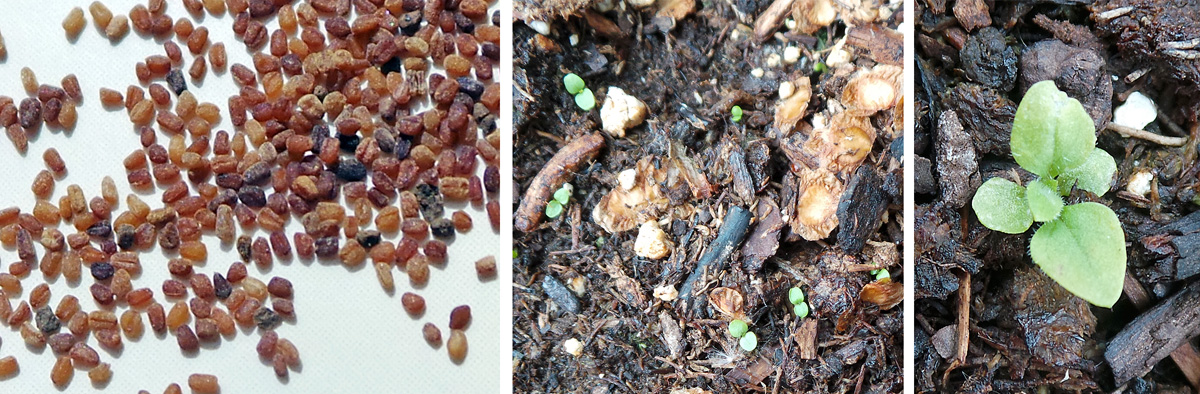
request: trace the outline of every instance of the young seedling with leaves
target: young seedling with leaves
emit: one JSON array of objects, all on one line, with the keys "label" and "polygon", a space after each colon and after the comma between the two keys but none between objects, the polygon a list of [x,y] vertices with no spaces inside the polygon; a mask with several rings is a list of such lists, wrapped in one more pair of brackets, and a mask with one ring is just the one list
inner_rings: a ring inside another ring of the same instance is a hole
[{"label": "young seedling with leaves", "polygon": [[569,183],[564,183],[560,189],[556,190],[551,201],[548,202],[545,212],[547,216],[552,219],[557,217],[562,214],[573,193],[573,186]]},{"label": "young seedling with leaves", "polygon": [[983,225],[993,230],[1011,234],[1025,233],[1035,221],[1041,223],[1030,241],[1030,255],[1046,274],[1072,293],[1097,306],[1110,307],[1120,298],[1126,265],[1126,255],[1124,233],[1116,214],[1105,205],[1093,202],[1065,205],[1063,200],[1075,187],[1101,196],[1108,191],[1116,169],[1115,161],[1108,153],[1096,147],[1095,127],[1091,118],[1078,101],[1058,90],[1052,81],[1043,81],[1032,85],[1018,106],[1011,135],[1011,154],[1020,166],[1037,176],[1024,186],[1000,177],[991,178],[977,190],[972,202],[973,209]]}]

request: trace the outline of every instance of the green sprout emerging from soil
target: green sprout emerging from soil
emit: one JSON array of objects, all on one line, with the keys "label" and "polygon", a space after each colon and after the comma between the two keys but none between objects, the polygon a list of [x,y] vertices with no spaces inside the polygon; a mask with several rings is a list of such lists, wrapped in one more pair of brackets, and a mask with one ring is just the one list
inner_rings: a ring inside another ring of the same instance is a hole
[{"label": "green sprout emerging from soil", "polygon": [[574,95],[575,102],[583,111],[589,111],[595,107],[595,98],[593,93],[586,85],[582,78],[572,72],[564,76],[563,80],[565,88],[569,94]]},{"label": "green sprout emerging from soil", "polygon": [[1107,152],[1096,147],[1095,127],[1091,118],[1078,101],[1058,90],[1052,81],[1043,81],[1032,85],[1018,106],[1011,135],[1011,154],[1020,166],[1038,176],[1024,186],[1000,177],[991,178],[976,191],[972,206],[981,223],[990,229],[1010,234],[1025,233],[1035,221],[1042,223],[1030,240],[1030,255],[1046,274],[1072,293],[1097,306],[1111,307],[1121,295],[1126,263],[1124,232],[1116,215],[1108,206],[1093,202],[1065,205],[1063,198],[1075,187],[1099,196],[1107,192],[1116,169],[1115,161]]},{"label": "green sprout emerging from soil", "polygon": [[743,110],[740,106],[734,105],[731,110],[731,118],[733,122],[740,122],[742,118],[743,114]]},{"label": "green sprout emerging from soil", "polygon": [[794,287],[789,290],[789,301],[793,306],[793,312],[799,319],[803,319],[807,317],[810,311],[803,292],[799,287]]},{"label": "green sprout emerging from soil", "polygon": [[744,321],[736,318],[729,323],[728,330],[730,335],[735,338],[739,338],[739,344],[746,352],[753,351],[757,346],[757,339],[756,334],[749,330],[748,324]]},{"label": "green sprout emerging from soil", "polygon": [[573,186],[569,183],[564,183],[562,187],[553,193],[553,198],[547,205],[545,210],[546,216],[552,219],[557,218],[564,211],[565,207],[569,202],[573,191]]}]

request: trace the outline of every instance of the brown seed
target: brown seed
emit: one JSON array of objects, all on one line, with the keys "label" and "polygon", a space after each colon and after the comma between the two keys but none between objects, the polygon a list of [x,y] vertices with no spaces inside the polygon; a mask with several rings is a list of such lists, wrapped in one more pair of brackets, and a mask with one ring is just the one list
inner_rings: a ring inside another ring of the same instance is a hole
[{"label": "brown seed", "polygon": [[247,277],[242,280],[242,287],[248,296],[261,301],[265,299],[269,293],[267,289],[267,285],[255,278],[251,277]]},{"label": "brown seed", "polygon": [[425,339],[431,346],[436,347],[440,346],[442,342],[442,338],[441,333],[437,326],[430,322],[427,322],[423,327],[422,331]]},{"label": "brown seed", "polygon": [[62,23],[62,26],[70,40],[75,40],[86,25],[86,22],[82,8],[78,7],[75,7],[69,11],[68,14]]},{"label": "brown seed", "polygon": [[63,387],[69,383],[73,376],[74,372],[70,357],[62,356],[64,357],[59,357],[52,368],[51,375],[51,379],[55,386]]},{"label": "brown seed", "polygon": [[478,277],[482,279],[490,279],[495,277],[497,273],[495,256],[487,256],[475,262],[475,265]]},{"label": "brown seed", "polygon": [[374,264],[379,282],[385,291],[391,294],[394,290],[394,279],[391,270],[391,264],[384,262],[378,262]]},{"label": "brown seed", "polygon": [[105,385],[112,379],[112,372],[108,363],[104,363],[92,368],[88,373],[89,378],[94,385],[101,386]]},{"label": "brown seed", "polygon": [[49,170],[42,170],[36,175],[33,183],[31,189],[35,196],[42,199],[48,198],[53,191],[55,183],[53,175]]},{"label": "brown seed", "polygon": [[32,95],[36,94],[39,86],[35,73],[31,69],[27,67],[22,67],[20,75],[22,84],[24,89],[28,94]]},{"label": "brown seed", "polygon": [[472,227],[472,220],[469,215],[465,212],[460,210],[461,211],[455,211],[452,215],[452,221],[456,230],[460,233],[465,233],[469,231]]},{"label": "brown seed", "polygon": [[151,304],[149,308],[147,308],[147,316],[152,329],[156,333],[163,333],[166,329],[166,317],[163,306],[156,302]]},{"label": "brown seed", "polygon": [[410,315],[416,317],[422,315],[425,309],[425,301],[423,297],[414,293],[406,292],[401,297],[402,304],[406,312]]},{"label": "brown seed", "polygon": [[127,338],[134,339],[140,338],[145,329],[141,315],[136,311],[131,309],[126,311],[121,315],[120,322],[121,328]]},{"label": "brown seed", "polygon": [[348,239],[343,247],[338,254],[341,261],[344,265],[351,267],[360,265],[365,261],[367,254],[366,250],[354,239]]},{"label": "brown seed", "polygon": [[456,363],[461,363],[466,357],[468,349],[467,340],[465,334],[462,330],[451,330],[451,334],[447,342],[447,347],[450,358]]},{"label": "brown seed", "polygon": [[75,366],[86,367],[96,366],[100,362],[99,354],[92,348],[83,341],[78,341],[73,344],[69,352],[69,354]]},{"label": "brown seed", "polygon": [[117,15],[112,18],[105,29],[106,36],[111,40],[120,40],[129,32],[129,21],[127,16],[123,15]]},{"label": "brown seed", "polygon": [[274,277],[268,282],[267,289],[270,294],[276,297],[287,298],[291,298],[293,294],[293,286],[291,282],[284,278],[278,277]]},{"label": "brown seed", "polygon": [[105,29],[111,21],[113,17],[111,12],[104,4],[99,1],[94,1],[89,7],[89,11],[97,27],[101,29]]},{"label": "brown seed", "polygon": [[193,374],[189,376],[188,383],[189,387],[197,393],[206,394],[214,394],[220,392],[220,388],[217,377],[213,375],[203,374]]},{"label": "brown seed", "polygon": [[19,370],[19,365],[17,361],[14,356],[8,356],[0,359],[0,378],[8,378],[16,375]]},{"label": "brown seed", "polygon": [[470,322],[471,316],[470,307],[467,305],[462,305],[453,309],[450,315],[449,327],[453,330],[464,330]]},{"label": "brown seed", "polygon": [[199,346],[199,342],[198,338],[189,325],[181,325],[175,329],[175,333],[178,346],[185,352],[193,352],[198,350]]}]

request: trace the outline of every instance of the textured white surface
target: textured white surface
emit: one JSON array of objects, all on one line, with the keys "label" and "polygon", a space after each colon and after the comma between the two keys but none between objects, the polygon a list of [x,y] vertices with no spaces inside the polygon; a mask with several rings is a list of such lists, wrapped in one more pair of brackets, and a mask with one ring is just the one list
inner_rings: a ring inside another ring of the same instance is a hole
[{"label": "textured white surface", "polygon": [[[259,332],[244,329],[217,345],[205,344],[196,355],[182,355],[173,335],[157,336],[150,331],[137,341],[127,340],[119,355],[100,349],[93,337],[87,339],[113,367],[113,379],[104,392],[131,393],[144,389],[157,394],[173,381],[185,387],[189,373],[217,374],[224,393],[304,393],[413,392],[479,393],[508,391],[511,383],[510,298],[511,265],[504,237],[490,228],[484,209],[465,207],[474,219],[475,229],[450,244],[450,262],[443,267],[433,267],[429,286],[415,291],[427,299],[427,312],[419,319],[410,318],[402,311],[398,295],[413,290],[404,274],[396,271],[397,294],[383,293],[369,264],[351,271],[334,262],[291,261],[278,263],[266,273],[249,264],[251,275],[267,281],[274,276],[285,276],[295,284],[297,319],[278,328],[279,334],[297,344],[304,366],[287,380],[277,380],[268,362],[261,361],[254,350]],[[126,86],[137,83],[133,66],[150,54],[162,54],[161,42],[131,34],[114,46],[90,23],[76,43],[68,42],[60,24],[70,8],[90,4],[84,1],[5,0],[0,5],[0,30],[8,49],[8,57],[0,62],[0,93],[19,99],[25,97],[18,78],[22,66],[32,67],[41,82],[56,85],[67,72],[77,74],[86,97],[79,111],[79,126],[72,132],[44,129],[31,141],[28,154],[21,158],[6,138],[0,138],[0,207],[18,205],[27,213],[35,202],[29,187],[36,173],[44,168],[40,154],[50,146],[60,150],[70,173],[58,182],[53,199],[65,193],[67,184],[80,184],[89,197],[98,195],[101,176],[108,175],[116,179],[124,210],[124,195],[130,192],[120,160],[141,145],[123,110],[106,111],[98,103],[98,88],[107,87],[124,92]],[[0,325],[0,357],[15,355],[22,367],[18,377],[0,381],[0,393],[56,392],[87,393],[95,391],[84,370],[78,370],[67,389],[57,391],[48,379],[54,360],[51,349],[31,350],[25,346],[17,330]],[[421,327],[427,320],[440,326],[446,339],[449,310],[459,304],[471,304],[474,318],[467,332],[471,351],[462,366],[450,362],[444,346],[433,349],[422,340]],[[188,77],[189,87],[199,100],[213,102],[222,107],[223,123],[213,129],[233,129],[224,110],[226,99],[237,90],[227,72],[209,76],[199,88]],[[242,44],[232,39],[232,16],[204,17],[196,24],[209,27],[211,42],[226,42],[231,63],[251,64]],[[134,281],[135,288],[151,287],[158,302],[171,306],[161,294],[161,282],[168,277],[163,256],[157,248],[141,256],[145,272]],[[211,235],[205,238],[210,258],[196,270],[205,273],[224,272],[238,254]],[[86,271],[82,282],[73,286],[60,279],[52,282],[52,307],[66,294],[76,295],[87,311],[97,308],[87,290],[93,281]],[[488,254],[498,255],[499,278],[485,283],[477,281],[472,262]],[[126,14],[136,2],[132,0],[106,0],[114,14]],[[44,278],[36,270],[23,281],[22,300]],[[171,0],[167,12],[174,17],[190,17],[179,1]],[[0,270],[17,258],[14,249],[0,249]],[[160,199],[144,197],[154,207],[161,206]],[[183,45],[187,67],[193,57]],[[288,228],[293,232],[300,227],[293,219]]]}]

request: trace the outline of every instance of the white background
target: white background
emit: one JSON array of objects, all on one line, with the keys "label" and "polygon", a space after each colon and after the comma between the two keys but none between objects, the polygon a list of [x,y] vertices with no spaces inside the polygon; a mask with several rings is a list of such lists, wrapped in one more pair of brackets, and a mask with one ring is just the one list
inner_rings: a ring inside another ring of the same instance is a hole
[{"label": "white background", "polygon": [[[195,356],[181,353],[173,335],[157,336],[148,328],[140,340],[127,340],[118,355],[102,349],[91,336],[87,340],[112,367],[113,377],[106,393],[162,392],[169,383],[179,383],[187,393],[186,379],[192,372],[218,375],[224,393],[340,392],[420,392],[475,393],[508,391],[511,383],[510,288],[511,269],[506,232],[492,231],[484,209],[467,207],[476,225],[468,235],[459,235],[450,247],[450,261],[443,267],[433,267],[429,286],[415,291],[428,301],[425,316],[415,320],[403,312],[398,298],[411,288],[405,274],[395,271],[396,295],[383,292],[369,263],[350,271],[335,262],[278,261],[267,273],[248,263],[250,274],[265,281],[279,275],[294,282],[297,319],[278,328],[279,335],[296,343],[304,365],[286,380],[277,379],[268,362],[261,361],[254,350],[260,333],[240,328],[236,337],[214,346],[206,344]],[[141,144],[123,109],[107,110],[98,103],[98,91],[103,86],[123,92],[129,84],[137,84],[133,66],[150,54],[163,54],[161,42],[132,32],[117,44],[110,43],[92,23],[86,1],[4,0],[0,7],[0,28],[9,54],[0,64],[0,93],[19,101],[26,96],[18,80],[21,67],[33,68],[40,82],[57,86],[68,72],[78,76],[85,98],[79,109],[78,127],[72,132],[45,129],[30,141],[28,154],[20,157],[6,137],[0,139],[0,208],[16,205],[29,213],[35,201],[28,185],[43,167],[42,152],[54,146],[67,162],[69,174],[59,180],[52,201],[56,203],[69,184],[79,184],[90,198],[98,195],[101,176],[113,176],[122,195],[118,211],[125,209],[124,196],[130,192],[121,160]],[[17,377],[0,381],[0,392],[55,392],[48,375],[55,358],[50,350],[27,349],[17,330],[0,326],[0,357],[15,355],[22,369]],[[452,364],[444,346],[433,349],[422,339],[421,326],[428,320],[438,325],[446,339],[449,310],[460,304],[472,305],[473,320],[467,331],[470,351],[463,365]],[[232,16],[193,18],[178,1],[171,0],[166,12],[175,18],[186,17],[210,30],[210,42],[225,42],[231,63],[251,64],[249,55],[232,34]],[[226,71],[214,76],[211,72],[199,88],[188,78],[189,89],[202,102],[214,102],[222,108],[223,124],[213,130],[233,130],[226,109],[227,98],[237,90]],[[171,308],[161,293],[161,282],[168,277],[166,259],[157,248],[140,256],[145,272],[134,281],[134,288],[152,287],[157,301]],[[223,272],[238,258],[235,251],[209,234],[204,239],[210,253],[206,264],[196,266],[199,273]],[[87,289],[92,281],[85,268],[83,281],[73,288],[60,278],[52,283],[52,308],[67,293],[79,298],[85,310],[97,309]],[[89,24],[75,43],[69,42],[59,23],[76,4],[84,8]],[[482,284],[476,277],[472,262],[491,253],[499,259],[499,278]],[[62,392],[77,393],[95,392],[84,370],[77,369],[72,383]],[[114,14],[127,14],[135,0],[106,0]],[[35,271],[22,281],[25,301],[31,288],[44,281],[40,272]],[[17,259],[14,249],[0,250],[0,270]],[[495,81],[508,81],[508,62],[502,62],[504,70],[495,74]],[[500,174],[508,185],[510,162],[507,158]],[[503,186],[500,201],[511,201],[511,187]],[[161,207],[161,200],[152,196],[142,198],[153,207]],[[181,43],[187,68],[193,62],[186,46]],[[512,205],[502,202],[502,211],[507,219]],[[301,229],[294,218],[289,225],[290,233]],[[502,88],[503,108],[511,101]],[[60,228],[67,235],[74,230],[64,223]],[[502,132],[507,147],[511,133]],[[159,142],[165,146],[167,139],[160,132]],[[504,40],[511,36],[506,26]]]}]

